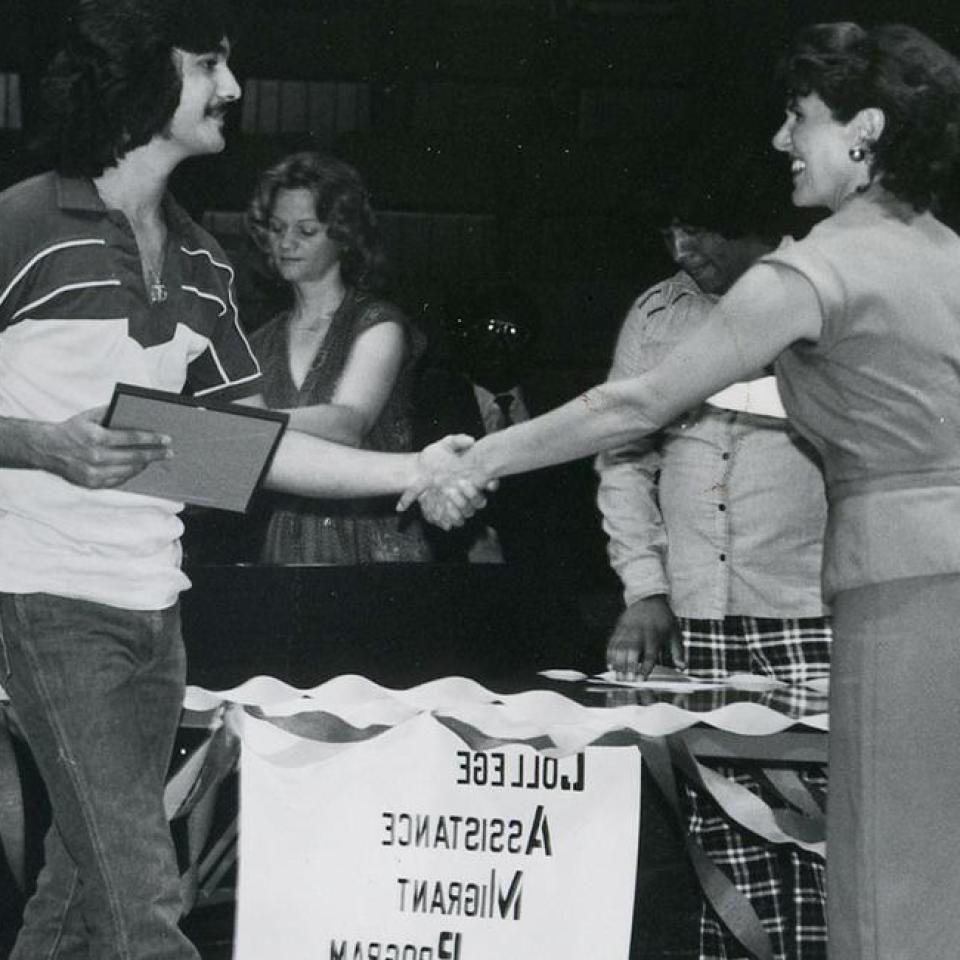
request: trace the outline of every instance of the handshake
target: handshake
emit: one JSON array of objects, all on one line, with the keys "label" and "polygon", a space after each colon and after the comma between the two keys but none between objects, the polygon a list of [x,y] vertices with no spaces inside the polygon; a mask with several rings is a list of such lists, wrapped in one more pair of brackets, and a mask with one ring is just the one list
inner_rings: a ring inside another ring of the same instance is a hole
[{"label": "handshake", "polygon": [[449,436],[424,448],[414,459],[412,475],[397,505],[397,511],[407,510],[415,501],[419,503],[423,516],[431,523],[445,530],[461,526],[470,517],[486,505],[486,493],[494,491],[499,483],[482,467],[478,444],[468,435],[458,434]]}]

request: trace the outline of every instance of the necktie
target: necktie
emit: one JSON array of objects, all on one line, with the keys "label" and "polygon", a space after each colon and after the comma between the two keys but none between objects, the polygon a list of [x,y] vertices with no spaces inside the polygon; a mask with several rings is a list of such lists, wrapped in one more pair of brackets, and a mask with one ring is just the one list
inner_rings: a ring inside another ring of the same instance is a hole
[{"label": "necktie", "polygon": [[494,400],[501,413],[501,430],[509,427],[513,422],[510,411],[514,400],[513,394],[508,393],[495,395]]}]

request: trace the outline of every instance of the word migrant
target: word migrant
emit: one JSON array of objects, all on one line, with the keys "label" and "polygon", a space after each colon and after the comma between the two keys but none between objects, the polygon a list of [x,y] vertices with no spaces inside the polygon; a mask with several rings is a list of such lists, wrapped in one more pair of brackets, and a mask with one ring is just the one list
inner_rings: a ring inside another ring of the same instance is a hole
[{"label": "word migrant", "polygon": [[495,869],[490,869],[489,880],[480,881],[434,880],[397,877],[399,891],[399,908],[401,912],[448,916],[460,916],[495,919],[520,919],[523,887],[523,871],[516,870],[508,886],[501,882]]}]

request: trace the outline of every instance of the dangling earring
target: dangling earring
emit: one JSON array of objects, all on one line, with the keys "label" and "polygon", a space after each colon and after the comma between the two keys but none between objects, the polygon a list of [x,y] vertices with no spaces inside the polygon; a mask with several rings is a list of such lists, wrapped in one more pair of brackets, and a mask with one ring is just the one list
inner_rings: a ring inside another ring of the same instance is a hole
[{"label": "dangling earring", "polygon": [[860,144],[849,149],[848,154],[851,160],[858,163],[862,162],[866,159],[867,153],[866,149]]}]

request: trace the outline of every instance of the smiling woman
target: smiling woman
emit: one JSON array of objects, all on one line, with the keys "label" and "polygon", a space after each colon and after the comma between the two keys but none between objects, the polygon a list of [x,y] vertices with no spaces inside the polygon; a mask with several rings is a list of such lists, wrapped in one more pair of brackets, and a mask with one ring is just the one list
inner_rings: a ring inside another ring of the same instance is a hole
[{"label": "smiling woman", "polygon": [[793,200],[797,206],[824,207],[836,211],[845,198],[869,184],[871,176],[870,168],[865,162],[868,145],[876,142],[883,130],[883,113],[875,108],[862,109],[847,123],[838,121],[830,107],[814,92],[792,97],[787,110],[787,119],[772,140],[775,148],[790,155],[794,187]]}]

